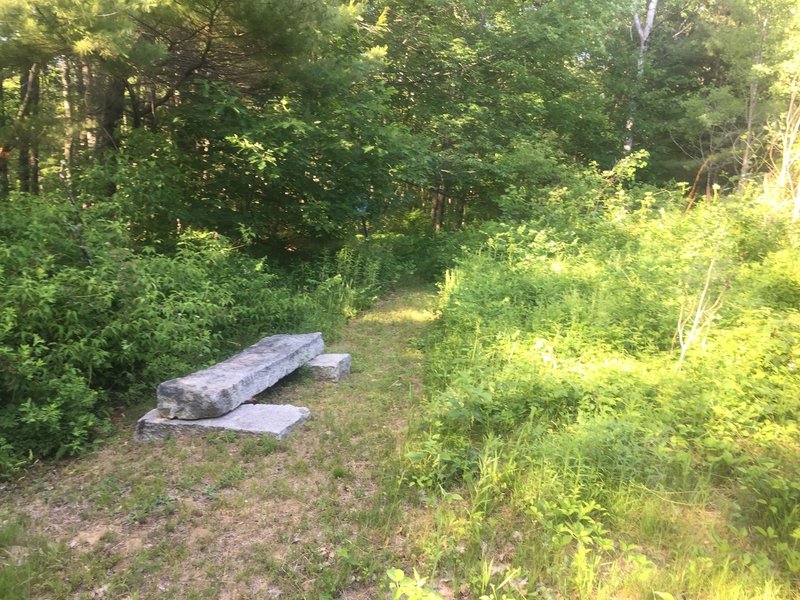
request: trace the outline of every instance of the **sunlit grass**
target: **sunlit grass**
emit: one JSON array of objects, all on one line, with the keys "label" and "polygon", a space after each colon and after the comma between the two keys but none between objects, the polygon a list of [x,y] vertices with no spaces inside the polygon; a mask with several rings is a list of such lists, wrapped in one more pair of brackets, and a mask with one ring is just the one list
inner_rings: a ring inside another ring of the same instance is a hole
[{"label": "sunlit grass", "polygon": [[431,310],[412,308],[403,309],[378,313],[368,313],[363,318],[365,322],[386,323],[400,323],[404,322],[419,323],[424,323],[432,321],[435,317],[434,313]]},{"label": "sunlit grass", "polygon": [[[352,322],[327,351],[353,353],[353,374],[338,384],[316,382],[304,375],[290,377],[269,395],[269,401],[308,406],[314,417],[284,442],[216,434],[157,443],[135,444],[131,438],[135,410],[102,448],[83,457],[34,470],[0,499],[0,526],[0,587],[0,598],[194,598],[283,598],[380,597],[387,565],[406,563],[404,541],[394,537],[405,501],[393,472],[399,440],[405,435],[407,410],[419,388],[420,354],[408,341],[421,336],[429,320],[430,291],[410,290],[391,297]],[[12,558],[29,557],[21,564],[11,563]]]}]

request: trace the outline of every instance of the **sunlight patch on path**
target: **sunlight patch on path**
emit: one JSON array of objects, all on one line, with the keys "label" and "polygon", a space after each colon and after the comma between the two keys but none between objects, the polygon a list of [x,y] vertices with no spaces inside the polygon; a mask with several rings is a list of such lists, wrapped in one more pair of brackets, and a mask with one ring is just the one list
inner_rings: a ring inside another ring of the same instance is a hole
[{"label": "sunlight patch on path", "polygon": [[406,322],[421,323],[431,322],[435,317],[434,312],[428,309],[408,308],[403,308],[394,310],[382,312],[369,313],[363,317],[363,321],[389,324]]}]

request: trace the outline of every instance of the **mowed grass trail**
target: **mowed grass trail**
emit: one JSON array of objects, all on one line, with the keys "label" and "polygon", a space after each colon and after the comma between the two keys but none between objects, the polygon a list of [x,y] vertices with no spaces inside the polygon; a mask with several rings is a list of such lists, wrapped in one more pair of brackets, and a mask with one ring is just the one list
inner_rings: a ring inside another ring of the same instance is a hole
[{"label": "mowed grass trail", "polygon": [[148,407],[131,410],[101,449],[80,458],[35,468],[20,481],[0,487],[0,598],[129,598],[133,599],[196,598],[331,598],[364,599],[382,597],[386,568],[403,565],[407,544],[397,530],[404,510],[396,485],[396,462],[405,433],[410,404],[421,392],[421,355],[414,342],[431,320],[432,290],[399,291],[353,321],[327,352],[350,352],[353,357],[352,377],[338,384],[314,382],[306,373],[295,374],[264,396],[263,401],[309,406],[313,419],[280,443],[267,439],[219,434],[188,437],[163,443],[138,444],[132,440],[133,423]]}]

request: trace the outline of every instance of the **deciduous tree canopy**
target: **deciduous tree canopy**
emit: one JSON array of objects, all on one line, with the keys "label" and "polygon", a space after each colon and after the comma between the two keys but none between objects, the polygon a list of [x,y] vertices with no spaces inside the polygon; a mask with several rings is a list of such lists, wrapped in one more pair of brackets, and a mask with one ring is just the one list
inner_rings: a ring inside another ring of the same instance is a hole
[{"label": "deciduous tree canopy", "polygon": [[168,243],[177,223],[233,234],[241,224],[272,249],[314,247],[351,234],[362,208],[373,219],[414,206],[430,211],[434,228],[459,227],[467,220],[495,216],[503,193],[558,182],[562,168],[595,162],[608,169],[628,151],[647,149],[652,159],[644,176],[655,182],[686,180],[699,193],[709,193],[715,184],[729,189],[763,177],[790,151],[780,141],[798,84],[796,58],[799,14],[792,0],[652,1],[447,2],[408,0],[340,3],[321,0],[193,0],[161,2],[146,0],[9,0],[0,7],[0,143],[0,192],[58,190],[58,164],[64,159],[77,187],[93,194],[92,202],[115,201],[145,242]]}]

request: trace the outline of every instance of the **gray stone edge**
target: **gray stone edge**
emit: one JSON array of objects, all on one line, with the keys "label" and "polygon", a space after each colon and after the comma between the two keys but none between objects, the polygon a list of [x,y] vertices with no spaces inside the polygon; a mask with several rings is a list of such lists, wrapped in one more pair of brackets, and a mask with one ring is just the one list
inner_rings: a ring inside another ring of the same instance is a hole
[{"label": "gray stone edge", "polygon": [[305,407],[295,407],[291,405],[279,405],[283,406],[292,406],[300,411],[298,419],[288,425],[278,432],[241,430],[221,425],[208,424],[208,421],[214,421],[222,417],[189,420],[162,418],[157,408],[151,410],[138,420],[134,432],[134,440],[138,442],[164,441],[178,437],[229,431],[241,436],[261,436],[268,435],[280,441],[284,440],[289,434],[311,418],[310,410]]},{"label": "gray stone edge", "polygon": [[[320,354],[324,351],[324,342],[320,332],[298,335],[315,336],[308,345],[296,349],[253,375],[250,381],[241,381],[235,384],[221,397],[205,401],[191,389],[184,392],[184,398],[174,397],[181,394],[180,380],[202,372],[209,371],[221,365],[226,365],[238,356],[247,353],[249,349],[255,347],[274,336],[269,336],[250,346],[241,352],[212,366],[179,378],[162,382],[157,388],[157,408],[162,418],[190,420],[221,417],[245,403],[255,395],[264,391]],[[301,355],[308,352],[312,353],[312,359],[297,358]],[[201,413],[200,417],[187,418],[193,411],[194,406],[194,414]],[[176,388],[168,393],[173,395],[167,395],[166,390],[172,387]],[[198,405],[202,405],[203,409],[198,410]]]},{"label": "gray stone edge", "polygon": [[[351,354],[347,353],[331,353],[327,354],[320,354],[308,361],[307,365],[311,368],[315,380],[320,381],[339,382],[342,378],[346,377],[350,374],[352,358]],[[336,363],[332,364],[325,364],[325,361],[332,357],[340,357]]]}]

